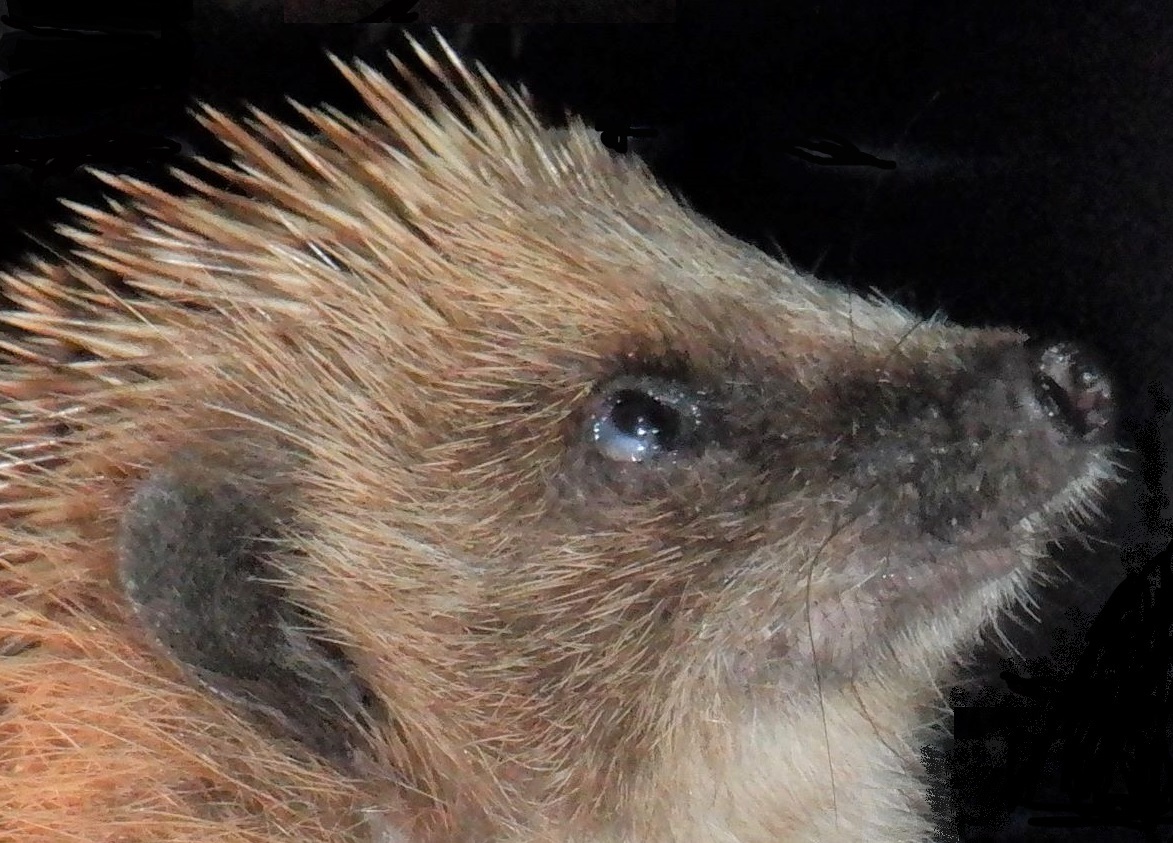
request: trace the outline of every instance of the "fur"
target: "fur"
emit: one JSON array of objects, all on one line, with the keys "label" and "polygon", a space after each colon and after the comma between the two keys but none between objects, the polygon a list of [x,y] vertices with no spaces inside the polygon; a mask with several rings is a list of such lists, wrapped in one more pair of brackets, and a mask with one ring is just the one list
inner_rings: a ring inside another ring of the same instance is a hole
[{"label": "fur", "polygon": [[[919,752],[943,706],[938,689],[957,657],[1001,609],[1023,598],[1044,543],[1088,511],[1112,472],[1111,445],[1057,432],[1053,418],[1026,398],[1036,370],[1016,331],[965,329],[811,279],[731,238],[680,204],[636,162],[610,155],[578,120],[556,133],[542,128],[525,100],[440,47],[417,53],[438,84],[395,86],[366,66],[339,66],[375,115],[364,123],[327,110],[301,110],[309,126],[299,130],[258,113],[240,122],[205,108],[202,119],[236,159],[178,198],[132,178],[104,176],[115,194],[105,209],[78,207],[72,254],[7,272],[0,483],[0,840],[173,843],[311,841],[583,843],[921,841],[930,835]],[[657,428],[650,439],[611,429],[622,410]]]}]

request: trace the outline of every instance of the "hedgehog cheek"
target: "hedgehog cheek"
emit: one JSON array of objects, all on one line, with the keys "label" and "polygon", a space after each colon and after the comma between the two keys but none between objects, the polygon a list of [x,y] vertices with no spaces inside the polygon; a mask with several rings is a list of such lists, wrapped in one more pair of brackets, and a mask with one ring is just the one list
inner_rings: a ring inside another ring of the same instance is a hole
[{"label": "hedgehog cheek", "polygon": [[307,612],[292,602],[270,557],[280,529],[280,506],[262,482],[236,469],[218,469],[203,457],[179,454],[140,483],[122,517],[118,545],[118,568],[122,587],[138,619],[154,642],[200,686],[236,704],[241,711],[278,736],[292,739],[340,767],[351,767],[373,725],[371,694],[340,647],[325,640]]}]

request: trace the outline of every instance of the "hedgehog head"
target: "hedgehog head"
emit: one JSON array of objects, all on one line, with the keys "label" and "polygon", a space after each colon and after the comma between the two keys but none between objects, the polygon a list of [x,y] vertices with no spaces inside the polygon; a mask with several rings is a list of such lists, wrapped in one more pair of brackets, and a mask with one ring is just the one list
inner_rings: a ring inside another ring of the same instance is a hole
[{"label": "hedgehog head", "polygon": [[[1022,596],[1044,542],[1089,508],[1111,470],[1111,392],[1103,373],[1074,345],[1031,346],[1015,331],[965,329],[823,283],[730,238],[678,203],[635,162],[610,155],[579,122],[558,133],[542,129],[523,99],[449,57],[420,52],[443,94],[413,99],[364,66],[341,68],[375,115],[366,122],[307,108],[303,131],[258,114],[240,123],[208,110],[203,121],[236,155],[214,185],[186,175],[192,193],[177,198],[131,178],[107,178],[122,195],[71,232],[80,254],[49,283],[11,276],[16,294],[54,302],[7,320],[58,345],[56,368],[72,389],[53,393],[55,495],[92,498],[95,553],[107,563],[130,623],[190,680],[267,730],[424,810],[519,824],[536,812],[615,816],[679,772],[683,748],[712,766],[748,751],[763,724],[801,707],[831,717],[820,701],[852,687],[864,716],[877,682],[909,704],[1000,609]],[[50,439],[44,414],[22,432]]]}]

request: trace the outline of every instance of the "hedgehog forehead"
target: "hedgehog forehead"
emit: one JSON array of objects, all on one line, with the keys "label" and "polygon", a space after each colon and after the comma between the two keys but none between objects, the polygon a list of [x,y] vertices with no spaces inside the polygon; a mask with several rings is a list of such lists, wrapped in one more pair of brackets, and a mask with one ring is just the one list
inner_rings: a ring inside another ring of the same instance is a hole
[{"label": "hedgehog forehead", "polygon": [[[916,323],[908,313],[890,304],[870,301],[837,287],[808,280],[778,261],[748,250],[662,196],[645,174],[638,174],[646,196],[586,198],[564,193],[540,194],[500,205],[420,208],[411,220],[412,235],[405,238],[370,224],[364,255],[352,249],[324,270],[307,301],[365,311],[373,305],[385,311],[381,321],[397,330],[476,335],[512,342],[592,347],[592,337],[606,342],[676,334],[712,336],[732,321],[780,340],[817,337],[868,348],[894,344]],[[316,242],[307,238],[294,262],[339,252],[335,231]]]},{"label": "hedgehog forehead", "polygon": [[234,153],[235,168],[213,168],[229,182],[226,189],[189,179],[200,196],[185,202],[135,184],[126,192],[139,204],[130,224],[119,215],[103,216],[95,249],[113,267],[135,273],[127,254],[152,254],[150,285],[169,280],[181,296],[228,300],[261,292],[286,309],[299,303],[356,312],[379,304],[386,324],[445,331],[489,330],[505,336],[557,336],[586,327],[599,335],[635,323],[640,310],[688,325],[697,315],[733,304],[759,312],[783,334],[840,338],[869,347],[897,341],[913,323],[909,315],[889,304],[872,303],[832,286],[802,278],[793,270],[733,239],[676,202],[637,161],[611,154],[579,120],[556,132],[541,128],[525,103],[494,88],[491,80],[479,79],[464,110],[434,102],[424,111],[374,71],[359,67],[346,73],[379,119],[373,125],[346,121],[321,111],[302,110],[317,131],[309,135],[263,115],[242,124],[211,111],[205,122]]}]

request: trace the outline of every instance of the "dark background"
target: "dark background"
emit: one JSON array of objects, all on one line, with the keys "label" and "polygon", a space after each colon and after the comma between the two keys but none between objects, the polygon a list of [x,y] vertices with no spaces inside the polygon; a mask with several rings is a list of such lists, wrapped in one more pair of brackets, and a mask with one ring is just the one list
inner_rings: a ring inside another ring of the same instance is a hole
[{"label": "dark background", "polygon": [[[1118,383],[1131,483],[1108,505],[1108,518],[1086,549],[1073,542],[1055,553],[1072,580],[1040,593],[1039,623],[1002,625],[1018,654],[1000,643],[983,649],[972,684],[956,691],[958,744],[939,761],[944,782],[955,782],[964,840],[1158,840],[1173,834],[1158,822],[1170,805],[1167,641],[1173,624],[1166,588],[1170,477],[1163,456],[1173,433],[1167,404],[1173,373],[1173,8],[1159,2],[815,3],[542,3],[483,4],[420,0],[414,12],[508,79],[525,82],[551,119],[570,108],[644,158],[689,202],[736,234],[821,276],[862,290],[875,288],[921,312],[939,309],[963,324],[1012,324],[1044,337],[1081,339],[1101,352]],[[13,261],[37,242],[54,245],[50,223],[67,218],[58,197],[94,201],[101,191],[79,168],[86,162],[166,183],[165,168],[191,152],[218,155],[184,111],[197,98],[234,111],[244,99],[289,116],[283,97],[357,107],[324,56],[324,49],[386,67],[383,50],[400,48],[406,4],[275,2],[119,2],[68,4],[50,0],[10,0],[0,42],[0,261]],[[1089,647],[1087,627],[1128,573],[1139,572],[1102,618]],[[1026,824],[1057,816],[1087,829]]]}]

